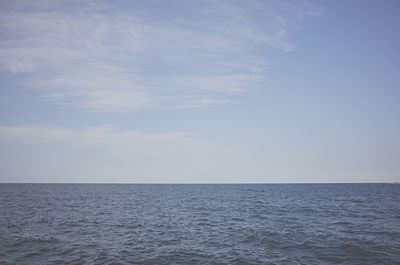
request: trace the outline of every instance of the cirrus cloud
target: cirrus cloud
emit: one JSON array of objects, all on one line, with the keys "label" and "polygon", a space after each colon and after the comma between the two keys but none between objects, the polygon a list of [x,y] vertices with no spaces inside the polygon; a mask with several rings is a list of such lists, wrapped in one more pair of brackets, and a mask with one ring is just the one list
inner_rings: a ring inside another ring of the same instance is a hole
[{"label": "cirrus cloud", "polygon": [[262,50],[268,47],[283,51],[292,51],[296,45],[290,38],[290,32],[299,28],[304,19],[320,12],[307,1],[302,2],[260,1],[194,1],[189,5],[184,1],[177,0],[166,3],[140,1],[128,4],[99,1],[72,1],[68,3],[61,1],[5,1],[1,3],[0,20],[0,68],[15,82],[23,84],[24,89],[33,90],[51,102],[65,104],[92,111],[113,112],[127,112],[145,108],[172,106],[180,108],[188,106],[203,107],[230,101],[236,92],[242,92],[257,87],[264,76],[266,58]]}]

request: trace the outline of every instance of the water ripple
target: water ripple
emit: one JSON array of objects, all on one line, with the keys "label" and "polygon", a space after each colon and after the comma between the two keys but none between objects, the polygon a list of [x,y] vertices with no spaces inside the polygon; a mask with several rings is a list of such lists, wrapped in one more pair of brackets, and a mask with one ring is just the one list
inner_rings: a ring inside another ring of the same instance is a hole
[{"label": "water ripple", "polygon": [[33,184],[0,184],[0,264],[225,264],[400,264],[400,203],[400,186],[386,184],[298,185],[69,185]]}]

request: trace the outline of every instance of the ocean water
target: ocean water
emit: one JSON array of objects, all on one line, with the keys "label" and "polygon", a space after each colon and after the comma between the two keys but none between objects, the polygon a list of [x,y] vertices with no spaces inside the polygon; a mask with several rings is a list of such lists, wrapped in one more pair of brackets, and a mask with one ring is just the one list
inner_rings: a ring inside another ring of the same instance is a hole
[{"label": "ocean water", "polygon": [[0,184],[0,264],[216,264],[400,264],[400,185],[382,184],[368,184],[238,185],[137,185],[123,184],[119,185],[93,184]]}]

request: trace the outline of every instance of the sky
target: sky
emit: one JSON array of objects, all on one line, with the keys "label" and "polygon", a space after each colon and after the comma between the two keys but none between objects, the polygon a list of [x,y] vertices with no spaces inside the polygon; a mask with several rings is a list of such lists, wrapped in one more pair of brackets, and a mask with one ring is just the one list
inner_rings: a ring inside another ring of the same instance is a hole
[{"label": "sky", "polygon": [[400,179],[400,30],[400,2],[396,0],[303,1],[299,0],[175,0],[111,1],[89,0],[53,1],[2,0],[0,4],[0,182],[197,183],[389,182]]}]

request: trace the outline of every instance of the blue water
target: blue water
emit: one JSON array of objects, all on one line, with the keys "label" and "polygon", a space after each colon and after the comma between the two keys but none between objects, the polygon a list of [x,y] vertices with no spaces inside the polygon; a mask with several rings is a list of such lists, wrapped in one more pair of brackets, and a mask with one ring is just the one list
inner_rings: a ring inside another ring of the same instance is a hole
[{"label": "blue water", "polygon": [[400,185],[384,184],[315,184],[293,185],[133,185],[69,184],[0,184],[0,264],[206,264],[400,264]]}]

